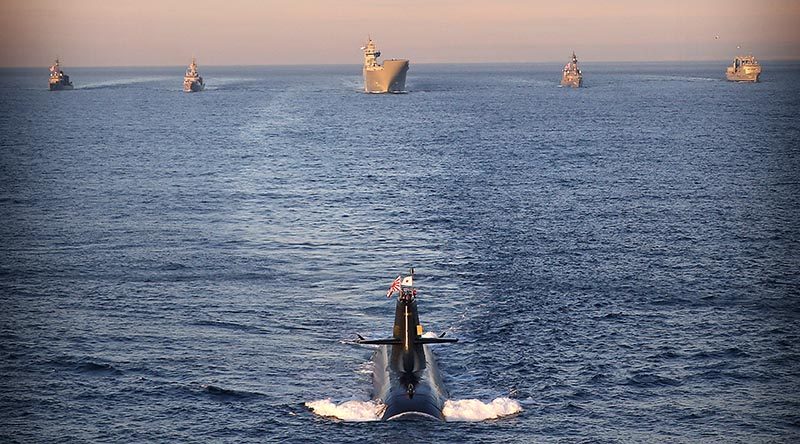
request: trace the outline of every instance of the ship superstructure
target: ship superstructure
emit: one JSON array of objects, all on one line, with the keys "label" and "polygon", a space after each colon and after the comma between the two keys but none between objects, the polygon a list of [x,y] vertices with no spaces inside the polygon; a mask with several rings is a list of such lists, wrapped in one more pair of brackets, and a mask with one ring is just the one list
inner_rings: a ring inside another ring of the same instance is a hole
[{"label": "ship superstructure", "polygon": [[397,93],[405,91],[405,84],[406,76],[409,66],[409,61],[404,59],[395,59],[385,60],[382,65],[377,61],[381,54],[377,49],[370,37],[368,41],[362,49],[364,52],[364,61],[363,74],[365,91],[371,93],[384,93],[388,92]]},{"label": "ship superstructure", "polygon": [[198,72],[196,63],[195,58],[192,58],[192,62],[187,68],[184,79],[183,88],[184,92],[198,92],[203,90],[205,85],[203,79]]},{"label": "ship superstructure", "polygon": [[50,66],[49,87],[50,91],[59,90],[69,90],[73,89],[73,85],[68,75],[63,72],[60,67],[59,59],[57,58],[52,66]]},{"label": "ship superstructure", "polygon": [[567,63],[563,69],[561,84],[563,86],[565,86],[577,88],[582,86],[582,72],[578,67],[578,63],[577,58],[575,53],[573,52],[571,61]]},{"label": "ship superstructure", "polygon": [[752,56],[736,56],[731,66],[727,67],[726,76],[728,81],[743,82],[758,82],[762,70],[761,66],[755,58]]}]

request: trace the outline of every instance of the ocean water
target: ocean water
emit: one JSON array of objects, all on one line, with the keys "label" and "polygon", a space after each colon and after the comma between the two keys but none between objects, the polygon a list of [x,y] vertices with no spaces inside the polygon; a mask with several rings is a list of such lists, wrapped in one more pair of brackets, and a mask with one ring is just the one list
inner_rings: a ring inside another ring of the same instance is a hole
[{"label": "ocean water", "polygon": [[[360,93],[360,66],[288,67],[200,67],[209,89],[196,95],[181,92],[183,68],[69,68],[75,91],[48,92],[45,69],[0,69],[0,442],[797,442],[800,435],[800,63],[765,62],[762,84],[739,84],[722,81],[726,62],[711,63],[583,64],[586,89],[558,88],[561,64],[411,65],[405,95],[371,95]],[[351,343],[357,333],[378,338],[390,333],[394,301],[383,296],[392,278],[415,266],[421,319],[426,330],[460,338],[459,344],[434,347],[453,403],[466,420],[431,423],[369,422],[371,349]],[[516,403],[522,411],[486,421],[467,411],[496,403]],[[326,404],[337,415],[347,403],[357,411],[348,420],[317,415],[307,406]]]}]

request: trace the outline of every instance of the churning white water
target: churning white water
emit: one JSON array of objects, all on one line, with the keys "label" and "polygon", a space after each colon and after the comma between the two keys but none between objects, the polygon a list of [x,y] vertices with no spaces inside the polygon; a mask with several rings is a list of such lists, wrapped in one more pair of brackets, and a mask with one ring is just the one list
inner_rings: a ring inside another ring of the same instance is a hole
[{"label": "churning white water", "polygon": [[[522,408],[518,401],[505,397],[499,397],[488,403],[476,399],[450,400],[446,401],[443,410],[446,421],[480,421],[500,418],[521,412]],[[376,401],[360,401],[352,400],[337,404],[328,398],[321,400],[307,402],[304,404],[316,414],[321,416],[336,418],[346,421],[379,421],[386,405]]]}]

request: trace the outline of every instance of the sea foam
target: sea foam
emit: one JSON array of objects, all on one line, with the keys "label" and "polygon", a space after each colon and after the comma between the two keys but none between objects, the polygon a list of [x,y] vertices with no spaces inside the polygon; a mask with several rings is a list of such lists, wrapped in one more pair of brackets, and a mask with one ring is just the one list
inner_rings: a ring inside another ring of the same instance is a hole
[{"label": "sea foam", "polygon": [[321,400],[306,402],[305,406],[312,410],[315,414],[326,417],[337,418],[346,421],[352,421],[356,422],[363,421],[375,421],[379,420],[384,408],[384,404],[374,401],[361,401],[353,400],[344,402],[340,404],[336,404],[329,398]]},{"label": "sea foam", "polygon": [[447,421],[479,421],[495,419],[505,416],[513,415],[522,411],[522,407],[518,401],[507,397],[499,397],[489,403],[485,403],[476,399],[450,400],[446,401],[443,409],[443,413]]},{"label": "sea foam", "polygon": [[[475,399],[453,400],[446,400],[443,411],[446,421],[479,421],[495,419],[516,414],[523,410],[518,401],[505,397],[499,397],[488,403]],[[384,409],[385,405],[377,401],[360,401],[352,400],[337,404],[329,398],[321,400],[306,402],[305,405],[317,415],[355,422],[380,420]]]}]

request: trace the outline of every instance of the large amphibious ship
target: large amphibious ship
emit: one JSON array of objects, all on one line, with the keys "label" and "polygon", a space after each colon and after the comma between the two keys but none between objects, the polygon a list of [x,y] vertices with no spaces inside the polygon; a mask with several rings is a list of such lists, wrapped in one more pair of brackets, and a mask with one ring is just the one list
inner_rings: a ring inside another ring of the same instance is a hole
[{"label": "large amphibious ship", "polygon": [[194,57],[191,63],[187,68],[184,79],[183,88],[184,92],[198,92],[204,90],[204,83],[203,78],[198,74],[197,67]]},{"label": "large amphibious ship", "polygon": [[369,37],[366,46],[361,48],[364,52],[364,66],[363,71],[365,91],[371,93],[384,93],[388,92],[397,93],[405,91],[406,74],[409,67],[409,60],[395,59],[385,60],[382,65],[378,63],[377,59],[382,54],[376,48],[374,43]]},{"label": "large amphibious ship", "polygon": [[49,88],[51,91],[58,90],[73,90],[73,85],[68,75],[64,74],[64,72],[60,69],[58,57],[50,68],[49,84]]},{"label": "large amphibious ship", "polygon": [[577,64],[577,58],[574,52],[573,52],[571,61],[565,65],[562,76],[561,85],[571,87],[577,88],[582,86],[582,74]]},{"label": "large amphibious ship", "polygon": [[728,81],[743,82],[758,82],[761,71],[761,66],[753,56],[736,56],[732,65],[727,68],[726,75]]}]

